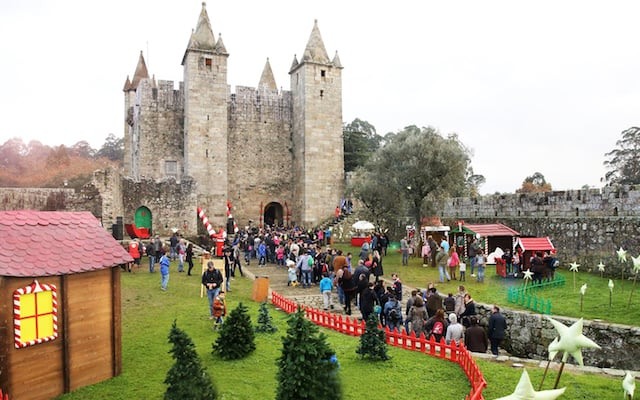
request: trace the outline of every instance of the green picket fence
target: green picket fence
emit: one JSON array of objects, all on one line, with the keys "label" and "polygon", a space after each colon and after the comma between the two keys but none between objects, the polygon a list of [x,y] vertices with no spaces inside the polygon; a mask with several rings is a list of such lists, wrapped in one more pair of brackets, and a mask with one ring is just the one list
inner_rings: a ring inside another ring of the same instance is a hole
[{"label": "green picket fence", "polygon": [[509,287],[507,295],[507,299],[509,303],[516,304],[539,313],[549,315],[551,314],[552,304],[550,299],[546,299],[542,296],[538,296],[538,292],[543,289],[561,286],[565,286],[566,279],[563,275],[556,273],[554,279],[549,281],[543,281],[542,283],[532,284],[528,283],[515,287]]}]

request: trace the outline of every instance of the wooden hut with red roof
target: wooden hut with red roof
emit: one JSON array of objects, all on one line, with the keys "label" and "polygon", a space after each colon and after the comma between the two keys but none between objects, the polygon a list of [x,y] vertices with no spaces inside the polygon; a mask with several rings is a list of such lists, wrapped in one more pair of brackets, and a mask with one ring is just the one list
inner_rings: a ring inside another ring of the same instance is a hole
[{"label": "wooden hut with red roof", "polygon": [[120,267],[133,260],[122,246],[105,230],[90,212],[0,211],[0,313],[0,388],[10,395],[11,400],[50,399],[67,392],[120,375],[122,365],[121,342]]},{"label": "wooden hut with red roof", "polygon": [[459,250],[460,255],[468,258],[468,250],[472,240],[480,240],[481,247],[484,249],[485,255],[492,253],[499,247],[504,250],[513,248],[517,237],[521,234],[511,228],[503,224],[498,223],[488,224],[465,224],[464,221],[459,221],[453,230],[449,233],[452,235],[453,241]]},{"label": "wooden hut with red roof", "polygon": [[523,268],[528,269],[531,265],[530,259],[534,256],[536,252],[549,252],[555,254],[556,250],[550,238],[548,237],[528,237],[526,238],[522,237],[518,239],[514,247],[518,246],[522,249],[523,253]]}]

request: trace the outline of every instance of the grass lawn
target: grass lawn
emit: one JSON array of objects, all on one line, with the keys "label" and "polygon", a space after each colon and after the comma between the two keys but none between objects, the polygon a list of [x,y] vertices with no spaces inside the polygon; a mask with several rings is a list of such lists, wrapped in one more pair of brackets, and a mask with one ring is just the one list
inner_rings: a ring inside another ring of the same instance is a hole
[{"label": "grass lawn", "polygon": [[[640,278],[632,298],[631,306],[627,307],[633,284],[632,280],[615,279],[611,307],[609,307],[609,299],[608,278],[602,278],[598,275],[586,272],[590,268],[595,271],[600,260],[595,260],[592,266],[583,265],[575,275],[575,288],[574,290],[573,272],[568,272],[568,262],[557,271],[566,278],[566,285],[537,291],[535,295],[550,299],[552,306],[552,314],[579,318],[594,319],[635,326],[640,319]],[[437,268],[422,268],[422,258],[409,258],[409,266],[401,266],[401,254],[390,251],[383,261],[385,277],[389,278],[393,272],[398,273],[403,283],[412,287],[425,288],[429,282],[434,282],[441,293],[456,293],[459,281],[440,283]],[[470,267],[467,266],[466,282],[463,283],[467,290],[478,303],[497,304],[503,307],[514,309],[526,309],[515,304],[507,303],[507,291],[510,286],[518,286],[523,284],[523,279],[503,278],[495,274],[495,267],[490,265],[486,269],[485,283],[479,283],[470,276]],[[346,252],[351,252],[357,260],[360,249],[344,244],[337,244]],[[586,282],[587,290],[583,302],[582,313],[580,309],[580,288]],[[627,270],[632,266],[628,262]]]},{"label": "grass lawn", "polygon": [[[170,348],[167,338],[173,319],[191,337],[201,358],[219,391],[221,399],[274,399],[276,389],[276,360],[281,350],[281,337],[286,334],[286,314],[270,307],[270,313],[279,329],[277,333],[269,335],[257,334],[257,350],[248,358],[237,361],[224,361],[211,355],[211,347],[217,336],[208,317],[206,297],[200,298],[200,277],[177,273],[173,264],[168,292],[160,291],[160,273],[150,274],[142,270],[134,274],[123,273],[122,280],[123,336],[123,372],[120,376],[60,397],[65,400],[76,399],[162,399],[166,387],[163,382],[173,360],[168,352]],[[462,371],[456,364],[432,358],[422,354],[389,347],[390,361],[374,363],[361,360],[355,352],[359,339],[322,329],[327,336],[330,346],[335,350],[341,366],[340,371],[345,399],[393,398],[408,397],[451,399],[462,399],[469,391],[470,387]],[[590,374],[573,374],[564,372],[560,386],[570,385],[562,399],[618,398],[621,394],[621,380]],[[496,362],[479,360],[479,364],[488,382],[485,399],[495,398],[512,393],[522,371]],[[421,267],[420,259],[412,259],[409,267],[400,267],[399,255],[391,255],[385,259],[385,276],[397,271],[406,283],[422,287],[438,276],[433,270]],[[247,305],[254,324],[257,319],[259,304],[251,301],[252,281],[238,277],[232,284],[232,291],[227,297],[229,311],[241,301]],[[490,275],[483,286],[469,280],[467,285],[478,301],[492,302],[491,298],[499,299],[502,305],[506,296],[500,294],[502,282]],[[537,368],[527,368],[536,390],[543,371]],[[545,390],[552,386],[555,373],[551,371],[545,383]],[[440,290],[455,289],[456,283],[439,285]],[[567,273],[567,286],[572,281]]]}]

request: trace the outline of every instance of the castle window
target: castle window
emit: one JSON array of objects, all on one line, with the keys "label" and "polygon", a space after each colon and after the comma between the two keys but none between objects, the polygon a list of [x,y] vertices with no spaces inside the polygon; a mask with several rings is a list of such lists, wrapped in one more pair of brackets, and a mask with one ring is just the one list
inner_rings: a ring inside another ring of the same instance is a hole
[{"label": "castle window", "polygon": [[210,58],[205,58],[205,65],[208,70],[211,70],[212,64],[212,59]]},{"label": "castle window", "polygon": [[39,284],[36,279],[31,285],[15,290],[13,295],[14,307],[14,339],[16,348],[21,348],[53,340],[58,337],[57,314],[57,288],[53,285]]},{"label": "castle window", "polygon": [[178,169],[177,166],[177,161],[165,161],[165,175],[168,177],[172,177],[177,178]]},{"label": "castle window", "polygon": [[325,70],[321,70],[320,73],[321,77],[326,77],[326,72]]},{"label": "castle window", "polygon": [[324,90],[320,90],[320,96],[322,99],[324,92]]}]

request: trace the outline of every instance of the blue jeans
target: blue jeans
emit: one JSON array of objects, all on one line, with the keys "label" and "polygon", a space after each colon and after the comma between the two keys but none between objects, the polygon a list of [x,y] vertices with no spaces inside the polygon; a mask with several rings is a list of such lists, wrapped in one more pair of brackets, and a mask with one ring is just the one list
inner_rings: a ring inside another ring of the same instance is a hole
[{"label": "blue jeans", "polygon": [[408,259],[409,253],[408,249],[403,249],[402,252],[402,265],[408,265]]},{"label": "blue jeans", "polygon": [[155,262],[156,260],[154,255],[150,255],[149,258],[149,272],[153,273],[154,271]]},{"label": "blue jeans", "polygon": [[207,295],[209,303],[209,308],[210,316],[213,316],[213,304],[215,299],[218,295],[220,291],[219,287],[214,289],[207,289]]},{"label": "blue jeans", "polygon": [[169,274],[162,274],[161,277],[161,288],[164,290],[166,290],[168,285],[169,279]]},{"label": "blue jeans", "polygon": [[470,256],[470,266],[471,276],[472,274],[473,276],[476,263],[476,257],[474,256]]},{"label": "blue jeans", "polygon": [[185,258],[184,254],[180,254],[178,255],[179,259],[178,272],[184,272],[184,258]]},{"label": "blue jeans", "polygon": [[483,265],[478,265],[477,272],[477,281],[480,282],[484,282],[485,272],[485,266]]},{"label": "blue jeans", "polygon": [[311,285],[311,270],[303,270],[301,271],[302,279],[301,278],[303,287],[310,287]]},{"label": "blue jeans", "polygon": [[441,265],[438,266],[439,276],[439,280],[441,283],[444,282],[445,277],[448,282],[450,279],[450,277],[448,271],[446,271],[446,267]]},{"label": "blue jeans", "polygon": [[336,286],[339,302],[340,304],[344,304],[345,300],[345,297],[344,292],[341,286],[337,285],[339,286]]}]

